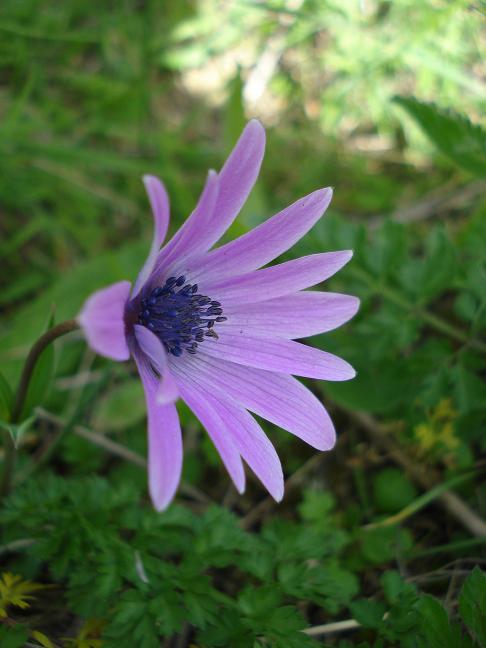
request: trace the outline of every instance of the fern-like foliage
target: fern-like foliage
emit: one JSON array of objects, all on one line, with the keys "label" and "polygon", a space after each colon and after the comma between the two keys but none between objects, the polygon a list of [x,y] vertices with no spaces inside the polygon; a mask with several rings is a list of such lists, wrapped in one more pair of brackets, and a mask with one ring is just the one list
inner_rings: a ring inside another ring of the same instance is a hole
[{"label": "fern-like foliage", "polygon": [[422,102],[412,97],[395,97],[394,101],[406,110],[440,151],[461,168],[477,176],[486,177],[486,131],[480,124],[474,124],[465,116],[450,110],[444,110],[432,103]]}]

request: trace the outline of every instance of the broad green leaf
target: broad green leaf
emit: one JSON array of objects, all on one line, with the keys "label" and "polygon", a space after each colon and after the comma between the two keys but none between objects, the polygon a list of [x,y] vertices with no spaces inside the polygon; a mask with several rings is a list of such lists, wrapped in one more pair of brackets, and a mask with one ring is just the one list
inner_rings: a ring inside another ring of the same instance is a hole
[{"label": "broad green leaf", "polygon": [[11,627],[0,625],[0,645],[4,648],[23,648],[28,637],[28,629],[24,626],[19,624]]},{"label": "broad green leaf", "polygon": [[360,624],[367,628],[379,629],[383,623],[383,618],[387,607],[380,601],[374,601],[366,599],[353,602],[350,606],[350,609],[353,616]]},{"label": "broad green leaf", "polygon": [[449,111],[444,110],[431,103],[424,103],[412,97],[396,97],[395,101],[407,111],[441,152],[463,169],[481,177],[486,177],[486,132],[480,125],[474,124],[465,116]]},{"label": "broad green leaf", "polygon": [[360,535],[360,539],[362,552],[365,558],[372,563],[377,564],[383,564],[401,555],[413,546],[413,540],[409,530],[396,527],[378,527],[364,530]]},{"label": "broad green leaf", "polygon": [[403,471],[398,468],[390,467],[382,470],[375,475],[372,482],[374,502],[381,511],[392,513],[398,511],[407,505],[417,497],[417,491],[414,485]]},{"label": "broad green leaf", "polygon": [[446,611],[436,598],[428,595],[422,596],[418,605],[418,609],[421,619],[421,642],[418,644],[420,648],[473,648],[473,643],[467,635],[462,632],[458,624],[450,622]]},{"label": "broad green leaf", "polygon": [[139,378],[130,378],[117,385],[95,404],[94,415],[94,424],[97,429],[102,430],[120,430],[125,429],[143,420],[146,415],[146,407],[143,389]]},{"label": "broad green leaf", "polygon": [[465,582],[459,600],[459,610],[462,618],[467,625],[473,635],[479,642],[482,646],[486,646],[486,575],[476,566]]},{"label": "broad green leaf", "polygon": [[394,363],[387,362],[379,364],[375,361],[374,366],[368,366],[361,368],[354,365],[357,370],[357,377],[351,381],[341,382],[327,382],[324,387],[324,392],[338,403],[350,409],[381,413],[387,412],[406,400],[411,389],[412,379],[408,374],[408,367],[402,362],[398,361]]}]

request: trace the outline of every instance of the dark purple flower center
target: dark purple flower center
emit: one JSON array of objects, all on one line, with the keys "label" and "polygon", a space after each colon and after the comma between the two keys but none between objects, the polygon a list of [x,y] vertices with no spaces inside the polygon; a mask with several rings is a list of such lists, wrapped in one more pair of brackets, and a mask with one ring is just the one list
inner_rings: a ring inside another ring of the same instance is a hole
[{"label": "dark purple flower center", "polygon": [[141,306],[138,319],[139,323],[154,332],[164,345],[167,351],[175,356],[180,356],[184,350],[191,354],[195,354],[199,343],[204,341],[205,336],[217,339],[218,337],[213,327],[216,322],[222,322],[226,320],[222,313],[221,303],[198,293],[198,284],[186,284],[184,276],[168,278],[163,287],[157,287],[145,298],[141,300]]}]

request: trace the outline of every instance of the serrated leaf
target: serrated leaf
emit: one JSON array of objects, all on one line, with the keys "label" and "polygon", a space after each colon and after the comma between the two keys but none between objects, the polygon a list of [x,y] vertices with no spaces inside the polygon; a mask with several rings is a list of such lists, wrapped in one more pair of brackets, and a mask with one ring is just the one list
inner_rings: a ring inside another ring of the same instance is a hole
[{"label": "serrated leaf", "polygon": [[360,538],[363,555],[369,561],[376,564],[382,564],[396,557],[413,546],[412,536],[408,530],[397,527],[378,527],[367,529],[362,532]]},{"label": "serrated leaf", "polygon": [[383,623],[383,617],[386,611],[386,607],[383,602],[364,599],[363,600],[355,601],[349,606],[354,619],[363,626],[367,628],[377,629],[381,627]]},{"label": "serrated leaf", "polygon": [[486,575],[476,566],[465,582],[459,600],[459,610],[462,618],[472,633],[477,639],[481,645],[486,646]]},{"label": "serrated leaf", "polygon": [[444,110],[431,103],[422,102],[412,97],[395,97],[394,101],[404,108],[419,125],[425,133],[437,147],[444,154],[463,169],[481,177],[486,177],[486,132],[480,125],[474,124],[466,117],[449,110]]},{"label": "serrated leaf", "polygon": [[463,634],[457,623],[450,623],[447,613],[438,600],[428,594],[421,597],[418,608],[421,618],[421,628],[422,642],[419,644],[420,648],[460,648],[473,648],[473,644],[467,635]]},{"label": "serrated leaf", "polygon": [[405,587],[407,587],[399,573],[393,570],[389,570],[383,574],[381,581],[387,602],[392,605],[396,603]]},{"label": "serrated leaf", "polygon": [[442,227],[436,227],[431,232],[427,240],[427,244],[426,257],[422,267],[419,296],[422,298],[431,299],[451,286],[452,282],[457,270],[456,257],[454,248],[450,240]]}]

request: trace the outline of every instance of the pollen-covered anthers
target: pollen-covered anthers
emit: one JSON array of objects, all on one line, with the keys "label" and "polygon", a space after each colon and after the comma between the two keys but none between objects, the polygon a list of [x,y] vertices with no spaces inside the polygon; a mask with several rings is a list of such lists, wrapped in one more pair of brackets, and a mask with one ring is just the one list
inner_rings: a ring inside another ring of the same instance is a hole
[{"label": "pollen-covered anthers", "polygon": [[212,300],[207,296],[198,294],[198,284],[186,284],[184,276],[168,278],[163,287],[154,288],[149,296],[141,300],[141,309],[139,315],[139,322],[155,333],[164,345],[168,352],[179,357],[185,349],[189,354],[195,354],[199,343],[203,342],[205,337],[219,338],[213,326],[228,319],[222,315],[223,311],[220,302]]}]

